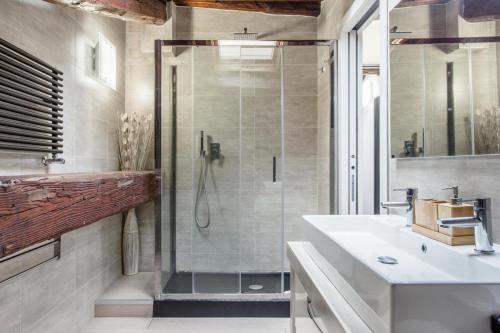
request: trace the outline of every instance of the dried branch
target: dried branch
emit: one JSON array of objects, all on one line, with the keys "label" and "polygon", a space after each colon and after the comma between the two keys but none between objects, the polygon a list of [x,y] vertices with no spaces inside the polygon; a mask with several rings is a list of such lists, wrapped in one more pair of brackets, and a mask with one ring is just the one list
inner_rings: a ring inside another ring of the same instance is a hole
[{"label": "dried branch", "polygon": [[119,154],[120,166],[122,171],[140,170],[144,170],[148,158],[153,136],[153,118],[151,114],[141,114],[133,112],[135,113],[124,113],[118,114],[119,119],[118,124]]},{"label": "dried branch", "polygon": [[[496,107],[492,107],[491,110],[487,109],[477,109],[474,114],[474,134],[475,154],[495,154],[500,153],[500,110]],[[466,116],[466,125],[470,130],[472,128],[470,118]],[[469,130],[467,132],[468,137],[471,138],[471,131]]]}]

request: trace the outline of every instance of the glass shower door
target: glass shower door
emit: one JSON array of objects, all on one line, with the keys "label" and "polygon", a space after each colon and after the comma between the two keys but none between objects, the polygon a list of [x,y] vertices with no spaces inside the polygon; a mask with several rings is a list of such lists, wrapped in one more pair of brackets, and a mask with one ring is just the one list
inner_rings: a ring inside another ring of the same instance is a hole
[{"label": "glass shower door", "polygon": [[[272,47],[244,47],[233,45],[192,48],[192,186],[191,262],[194,293],[242,293],[281,292],[281,276],[283,269],[283,238],[282,187],[278,177],[281,161],[281,66],[279,49]],[[262,283],[275,276],[276,287],[271,287],[272,283]]]},{"label": "glass shower door", "polygon": [[242,209],[242,222],[241,233],[242,245],[240,261],[242,271],[241,284],[241,292],[246,294],[257,293],[279,293],[283,291],[284,249],[284,218],[283,209],[284,199],[283,121],[284,117],[282,101],[283,87],[283,49],[274,47],[245,47],[241,49],[242,107],[242,191],[243,196],[240,205]]}]

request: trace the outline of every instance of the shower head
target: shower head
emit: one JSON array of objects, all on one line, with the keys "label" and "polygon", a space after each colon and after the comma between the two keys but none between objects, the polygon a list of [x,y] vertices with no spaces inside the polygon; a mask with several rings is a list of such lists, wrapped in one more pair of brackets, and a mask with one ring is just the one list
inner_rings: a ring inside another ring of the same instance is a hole
[{"label": "shower head", "polygon": [[234,33],[233,38],[235,40],[257,40],[258,34],[256,33],[248,33],[248,29],[245,27],[243,33]]}]

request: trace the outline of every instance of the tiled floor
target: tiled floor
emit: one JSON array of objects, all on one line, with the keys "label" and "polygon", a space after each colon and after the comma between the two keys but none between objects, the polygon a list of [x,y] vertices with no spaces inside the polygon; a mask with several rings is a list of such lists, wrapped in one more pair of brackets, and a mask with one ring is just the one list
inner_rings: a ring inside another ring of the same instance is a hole
[{"label": "tiled floor", "polygon": [[[94,318],[80,333],[158,333],[162,332],[167,333],[290,333],[290,324],[289,319],[277,318],[152,318]],[[319,333],[311,320],[307,319],[301,319],[297,324],[297,331],[300,333]]]}]

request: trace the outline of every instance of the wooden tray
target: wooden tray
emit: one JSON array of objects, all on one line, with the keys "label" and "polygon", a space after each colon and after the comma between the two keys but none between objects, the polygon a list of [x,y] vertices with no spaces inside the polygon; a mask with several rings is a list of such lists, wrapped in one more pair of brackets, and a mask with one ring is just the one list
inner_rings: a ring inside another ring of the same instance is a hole
[{"label": "wooden tray", "polygon": [[452,236],[448,235],[429,229],[420,226],[415,224],[412,225],[412,230],[417,233],[421,234],[425,236],[438,241],[452,246],[465,245],[472,245],[475,243],[475,239],[473,235],[471,236]]}]

